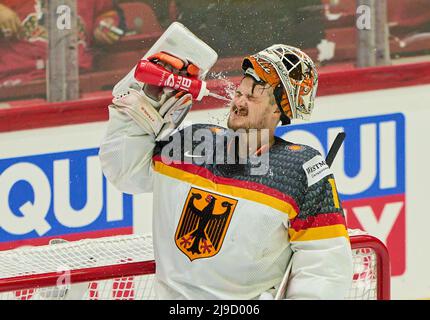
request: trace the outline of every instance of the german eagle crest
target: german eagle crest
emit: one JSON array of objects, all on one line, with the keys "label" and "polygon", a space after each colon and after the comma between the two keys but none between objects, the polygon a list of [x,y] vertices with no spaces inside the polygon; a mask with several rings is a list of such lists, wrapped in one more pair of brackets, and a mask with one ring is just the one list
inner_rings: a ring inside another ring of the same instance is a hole
[{"label": "german eagle crest", "polygon": [[175,235],[175,241],[178,248],[192,261],[199,258],[206,258],[211,257],[217,254],[221,247],[238,200],[195,188],[191,188],[182,211],[182,214]]}]

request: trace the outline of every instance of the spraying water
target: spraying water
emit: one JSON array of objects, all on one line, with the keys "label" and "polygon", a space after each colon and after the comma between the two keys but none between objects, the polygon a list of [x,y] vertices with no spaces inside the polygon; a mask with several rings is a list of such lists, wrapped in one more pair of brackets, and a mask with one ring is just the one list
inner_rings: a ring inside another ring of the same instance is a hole
[{"label": "spraying water", "polygon": [[209,111],[207,114],[207,118],[209,122],[218,125],[225,126],[229,115],[230,108],[230,104],[233,99],[236,89],[236,85],[226,76],[225,72],[211,72],[208,76],[209,79],[218,81],[220,85],[221,91],[219,96],[217,93],[215,97],[211,91],[210,97],[211,96],[224,102],[226,102],[218,107],[226,111],[221,114],[217,114]]},{"label": "spraying water", "polygon": [[209,91],[208,96],[210,96],[217,99],[225,101],[230,102],[231,100],[223,96],[210,92]]}]

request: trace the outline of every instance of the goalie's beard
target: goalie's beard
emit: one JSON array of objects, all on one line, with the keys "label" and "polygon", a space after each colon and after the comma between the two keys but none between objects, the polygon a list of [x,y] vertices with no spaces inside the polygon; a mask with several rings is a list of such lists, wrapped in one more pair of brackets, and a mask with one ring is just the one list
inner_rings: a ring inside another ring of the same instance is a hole
[{"label": "goalie's beard", "polygon": [[248,133],[250,129],[257,130],[266,129],[263,118],[257,119],[252,116],[252,112],[250,112],[249,108],[246,108],[248,112],[246,116],[236,116],[235,120],[235,116],[231,114],[236,112],[235,111],[241,109],[232,102],[229,107],[230,109],[228,114],[227,123],[227,127],[233,131],[242,130],[246,131]]}]

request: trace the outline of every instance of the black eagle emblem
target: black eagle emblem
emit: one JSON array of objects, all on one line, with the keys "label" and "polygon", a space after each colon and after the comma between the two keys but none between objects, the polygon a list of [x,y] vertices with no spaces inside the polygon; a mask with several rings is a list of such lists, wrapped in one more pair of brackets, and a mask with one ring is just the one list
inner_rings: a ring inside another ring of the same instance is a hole
[{"label": "black eagle emblem", "polygon": [[188,256],[192,260],[198,258],[209,257],[218,253],[224,239],[233,212],[237,202],[237,200],[218,195],[194,188],[192,188],[187,199],[176,233],[176,243],[180,250]]}]

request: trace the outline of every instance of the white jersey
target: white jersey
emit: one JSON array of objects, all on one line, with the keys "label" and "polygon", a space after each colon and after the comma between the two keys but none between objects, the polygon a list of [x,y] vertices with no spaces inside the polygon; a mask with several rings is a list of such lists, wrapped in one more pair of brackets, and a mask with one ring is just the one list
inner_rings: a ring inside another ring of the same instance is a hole
[{"label": "white jersey", "polygon": [[[190,156],[192,161],[165,162],[159,145],[125,114],[110,107],[110,118],[107,133],[100,147],[100,157],[104,175],[120,190],[129,193],[153,192],[153,234],[156,265],[156,296],[161,299],[258,299],[263,292],[274,292],[279,285],[291,258],[292,268],[286,295],[287,299],[344,299],[350,287],[352,278],[352,264],[351,249],[342,210],[337,195],[333,177],[320,155],[310,147],[290,144],[278,138],[270,150],[270,166],[268,174],[258,178],[249,175],[248,166],[217,166],[213,164],[195,164],[192,151],[181,148],[181,159],[185,160],[183,154]],[[198,126],[213,129],[214,134],[224,128],[205,125]]]}]

